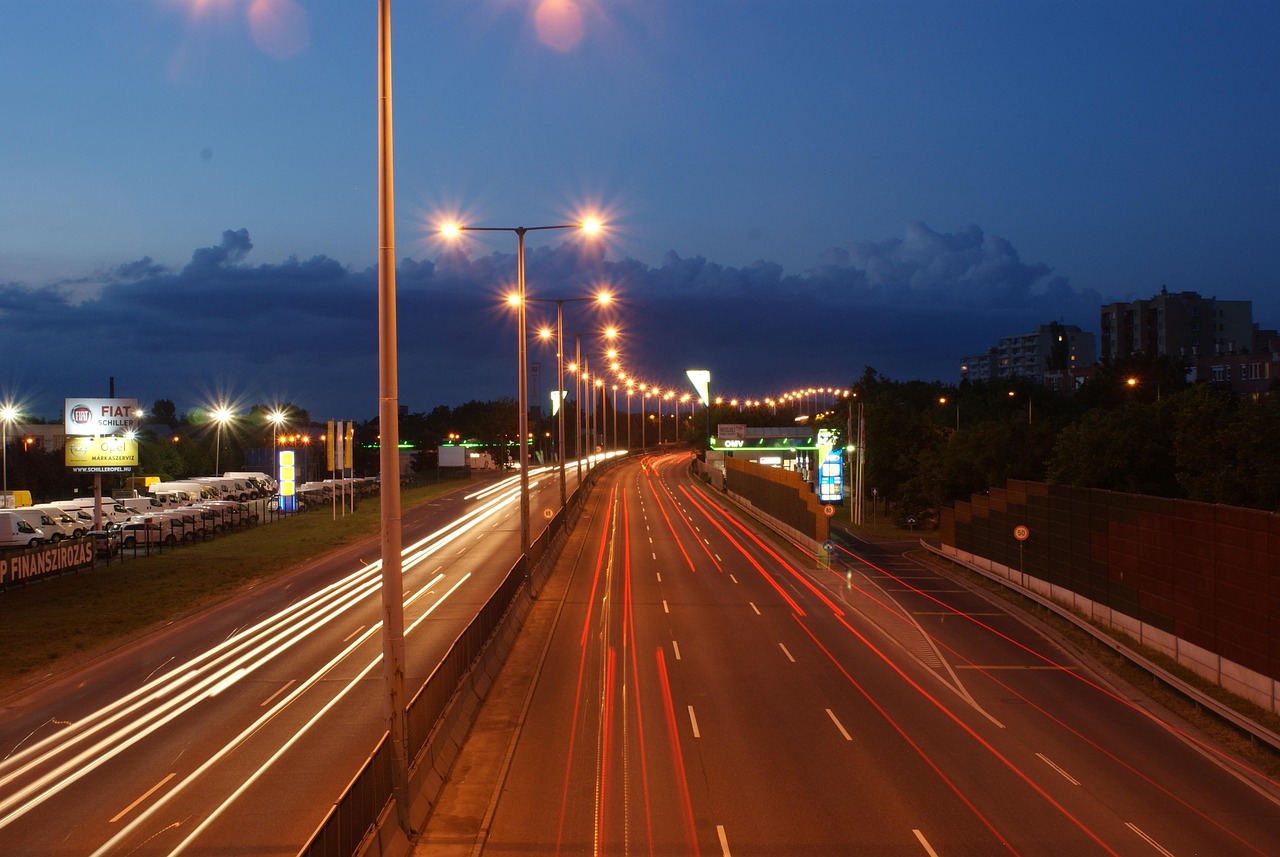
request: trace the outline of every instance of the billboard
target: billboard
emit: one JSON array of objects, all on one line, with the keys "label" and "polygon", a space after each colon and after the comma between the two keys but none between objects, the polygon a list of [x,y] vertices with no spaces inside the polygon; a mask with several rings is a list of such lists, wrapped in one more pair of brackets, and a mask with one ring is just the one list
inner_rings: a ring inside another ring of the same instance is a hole
[{"label": "billboard", "polygon": [[91,437],[116,434],[138,429],[138,400],[134,398],[66,398],[64,402],[64,421],[65,433],[69,436]]},{"label": "billboard", "polygon": [[138,443],[136,439],[112,435],[103,437],[68,437],[65,449],[65,465],[77,472],[94,473],[128,471],[138,465]]}]

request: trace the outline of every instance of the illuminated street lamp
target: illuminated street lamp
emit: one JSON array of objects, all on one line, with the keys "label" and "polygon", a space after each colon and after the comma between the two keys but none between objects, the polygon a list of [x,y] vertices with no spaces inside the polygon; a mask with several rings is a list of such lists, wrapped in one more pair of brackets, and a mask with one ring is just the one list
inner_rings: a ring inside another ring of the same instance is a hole
[{"label": "illuminated street lamp", "polygon": [[518,416],[520,491],[520,549],[522,561],[527,563],[530,540],[530,523],[528,469],[528,425],[526,327],[525,235],[530,231],[578,229],[593,235],[601,229],[600,221],[593,219],[588,219],[575,224],[565,224],[531,227],[480,227],[446,224],[441,230],[444,235],[456,237],[463,231],[512,232],[517,236],[517,291],[511,302],[517,305],[518,351]]},{"label": "illuminated street lamp", "polygon": [[278,433],[282,425],[286,422],[287,415],[281,408],[277,407],[266,415],[266,419],[272,424],[273,430],[273,437],[271,459],[271,473],[269,474],[273,480],[278,479],[279,473]]},{"label": "illuminated street lamp", "polygon": [[5,402],[0,408],[0,444],[3,448],[3,498],[2,502],[5,508],[9,506],[7,480],[7,434],[11,425],[20,415],[16,407],[10,402]]},{"label": "illuminated street lamp", "polygon": [[232,411],[224,404],[218,406],[210,413],[210,417],[217,423],[216,437],[215,466],[215,471],[214,475],[221,476],[220,463],[221,439],[224,426],[233,419],[234,415]]}]

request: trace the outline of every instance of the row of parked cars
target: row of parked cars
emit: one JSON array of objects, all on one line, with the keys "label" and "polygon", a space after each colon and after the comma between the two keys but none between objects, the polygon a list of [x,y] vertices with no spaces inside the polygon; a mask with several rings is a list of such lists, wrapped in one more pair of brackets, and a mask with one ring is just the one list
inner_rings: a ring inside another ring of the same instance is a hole
[{"label": "row of parked cars", "polygon": [[93,537],[99,553],[110,555],[122,548],[156,545],[177,545],[258,521],[260,513],[250,501],[275,495],[275,483],[264,473],[242,473],[188,480],[178,483],[156,483],[148,496],[124,498],[101,497],[100,518],[95,519],[95,506],[100,502],[92,498],[81,498],[0,511],[0,548],[25,548],[69,538]]}]

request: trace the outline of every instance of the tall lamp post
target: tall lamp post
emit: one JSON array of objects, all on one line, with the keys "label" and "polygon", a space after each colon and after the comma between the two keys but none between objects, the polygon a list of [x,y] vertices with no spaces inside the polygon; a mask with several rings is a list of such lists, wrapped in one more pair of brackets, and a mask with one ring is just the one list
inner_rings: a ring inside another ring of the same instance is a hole
[{"label": "tall lamp post", "polygon": [[398,824],[407,835],[412,833],[409,816],[407,732],[404,680],[405,670],[399,448],[393,156],[391,35],[390,0],[378,0],[377,124],[378,166],[378,244],[379,467],[380,503],[381,588],[384,695],[384,714],[392,755],[392,788],[396,800]]},{"label": "tall lamp post", "polygon": [[518,417],[520,484],[520,551],[522,561],[527,563],[530,541],[530,511],[528,473],[528,410],[526,334],[525,235],[531,231],[578,229],[591,234],[599,231],[601,223],[593,218],[574,224],[564,224],[530,227],[480,227],[451,224],[444,226],[442,233],[455,236],[464,231],[511,232],[517,236],[517,292],[509,301],[517,306],[518,350]]},{"label": "tall lamp post", "polygon": [[220,464],[221,439],[223,428],[233,417],[231,410],[225,405],[219,405],[210,414],[211,418],[217,423],[216,439],[215,462],[215,475],[221,475]]},{"label": "tall lamp post", "polygon": [[3,448],[3,499],[0,499],[0,507],[9,508],[7,481],[7,433],[12,422],[18,418],[19,412],[15,406],[10,403],[5,403],[0,408],[0,444]]}]

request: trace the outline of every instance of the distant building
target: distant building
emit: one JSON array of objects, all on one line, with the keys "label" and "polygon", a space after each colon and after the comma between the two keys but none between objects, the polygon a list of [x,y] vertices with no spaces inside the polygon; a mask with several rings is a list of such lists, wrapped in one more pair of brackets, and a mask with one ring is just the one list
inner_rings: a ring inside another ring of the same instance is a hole
[{"label": "distant building", "polygon": [[1048,376],[1071,378],[1096,364],[1096,349],[1094,335],[1073,325],[1054,323],[1038,325],[1032,333],[1002,337],[996,347],[988,349],[984,354],[962,358],[961,379],[972,381],[985,381],[1001,378],[1023,377],[1043,384]]},{"label": "distant building", "polygon": [[1211,383],[1228,387],[1240,395],[1267,391],[1280,374],[1280,337],[1275,330],[1261,330],[1252,320],[1252,302],[1201,297],[1197,292],[1169,293],[1163,286],[1160,293],[1151,299],[1103,306],[1100,313],[1102,352],[1104,357],[1115,360],[1137,353],[1174,358],[1185,362],[1188,381]]},{"label": "distant building", "polygon": [[1115,361],[1133,354],[1191,359],[1251,350],[1256,329],[1251,320],[1251,301],[1227,301],[1203,297],[1195,292],[1168,293],[1163,286],[1160,293],[1151,299],[1103,305],[1100,312],[1101,350],[1103,358]]}]

